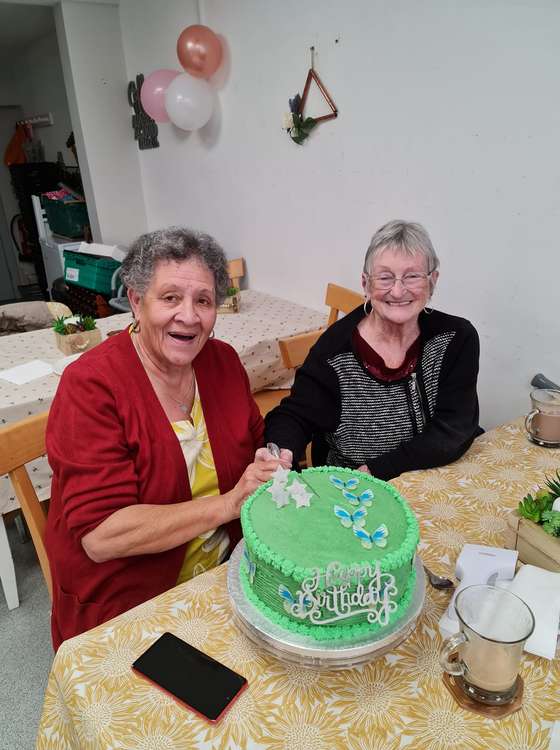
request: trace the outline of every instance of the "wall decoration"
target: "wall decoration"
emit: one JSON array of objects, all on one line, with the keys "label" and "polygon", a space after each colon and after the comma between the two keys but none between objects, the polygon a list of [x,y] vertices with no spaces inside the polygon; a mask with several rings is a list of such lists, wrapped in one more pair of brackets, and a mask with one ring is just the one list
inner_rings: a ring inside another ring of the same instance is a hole
[{"label": "wall decoration", "polygon": [[165,107],[165,93],[169,85],[180,73],[179,71],[167,69],[156,70],[145,78],[140,91],[140,100],[143,108],[147,114],[157,122],[161,123],[168,122],[170,119]]},{"label": "wall decoration", "polygon": [[[338,116],[338,111],[331,97],[321,81],[314,68],[314,57],[315,49],[312,45],[310,49],[311,53],[311,66],[308,72],[302,96],[298,93],[289,101],[290,113],[284,116],[284,127],[294,142],[299,145],[303,145],[312,130],[316,127],[318,123],[333,119]],[[313,82],[316,84],[320,92],[330,109],[330,113],[317,117],[306,117],[304,111],[310,87]]]},{"label": "wall decoration", "polygon": [[135,81],[130,81],[128,87],[128,102],[135,112],[132,116],[132,126],[135,138],[138,142],[138,146],[140,150],[144,150],[159,147],[158,134],[158,128],[156,123],[144,109],[141,102],[141,98],[140,94],[144,80],[143,74],[138,74]]},{"label": "wall decoration", "polygon": [[181,73],[169,85],[165,93],[165,108],[172,123],[183,130],[196,130],[204,126],[209,120],[213,112],[215,96],[214,91],[208,82],[199,78],[195,78],[187,73]]},{"label": "wall decoration", "polygon": [[186,72],[167,69],[161,69],[154,71],[145,78],[141,73],[128,85],[128,98],[130,106],[134,109],[132,124],[140,149],[159,147],[157,122],[162,123],[171,121],[176,127],[190,131],[202,128],[211,118],[215,103],[215,91],[206,79],[213,75],[222,63],[223,52],[220,38],[209,28],[201,23],[184,28],[177,41],[177,53],[179,61]]},{"label": "wall decoration", "polygon": [[222,45],[216,34],[206,26],[198,24],[185,28],[180,35],[177,42],[177,55],[180,63],[187,73],[198,78],[208,79],[216,72],[222,62]]}]

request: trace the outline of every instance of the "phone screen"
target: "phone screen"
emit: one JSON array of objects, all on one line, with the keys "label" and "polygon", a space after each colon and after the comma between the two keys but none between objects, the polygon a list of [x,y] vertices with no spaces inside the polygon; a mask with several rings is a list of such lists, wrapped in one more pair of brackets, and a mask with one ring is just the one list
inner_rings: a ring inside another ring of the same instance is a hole
[{"label": "phone screen", "polygon": [[216,721],[227,707],[247,684],[246,679],[174,635],[166,632],[145,652],[133,663],[133,669],[161,687],[180,701],[211,721]]}]

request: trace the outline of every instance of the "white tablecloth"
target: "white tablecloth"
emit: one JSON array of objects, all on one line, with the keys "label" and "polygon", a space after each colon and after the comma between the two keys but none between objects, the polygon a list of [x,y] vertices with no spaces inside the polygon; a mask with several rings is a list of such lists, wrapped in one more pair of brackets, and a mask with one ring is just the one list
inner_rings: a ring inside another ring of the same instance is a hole
[{"label": "white tablecloth", "polygon": [[[291,381],[290,372],[283,368],[277,344],[278,339],[316,329],[326,325],[327,314],[285,300],[252,290],[241,291],[241,308],[238,314],[219,314],[215,328],[216,337],[229,343],[236,349],[247,371],[253,392],[269,387],[289,387]],[[0,424],[7,424],[48,409],[58,387],[59,375],[52,374],[19,386],[0,379]],[[0,369],[8,369],[36,358],[52,364],[64,356],[56,346],[54,334],[50,328],[26,333],[0,337]],[[45,458],[30,463],[28,470],[41,500],[50,495],[50,471]],[[0,514],[19,507],[8,479],[4,476],[0,478]],[[107,332],[125,328],[132,321],[129,313],[98,320],[98,326],[105,339]]]}]

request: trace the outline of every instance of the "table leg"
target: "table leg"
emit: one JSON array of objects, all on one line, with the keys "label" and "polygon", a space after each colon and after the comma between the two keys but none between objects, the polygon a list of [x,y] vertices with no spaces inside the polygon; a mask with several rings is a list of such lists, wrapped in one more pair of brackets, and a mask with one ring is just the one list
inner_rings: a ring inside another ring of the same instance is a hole
[{"label": "table leg", "polygon": [[19,607],[19,600],[15,572],[12,556],[3,516],[0,515],[0,578],[9,610]]}]

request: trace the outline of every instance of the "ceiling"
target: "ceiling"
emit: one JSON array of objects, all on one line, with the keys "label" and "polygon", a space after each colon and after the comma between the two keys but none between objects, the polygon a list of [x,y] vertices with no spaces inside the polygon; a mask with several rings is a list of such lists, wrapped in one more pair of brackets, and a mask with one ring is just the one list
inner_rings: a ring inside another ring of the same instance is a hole
[{"label": "ceiling", "polygon": [[23,49],[39,38],[54,30],[53,8],[48,6],[26,5],[0,2],[0,57],[5,58]]}]

